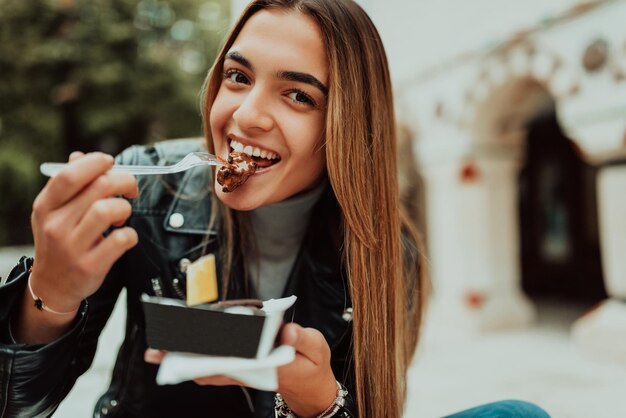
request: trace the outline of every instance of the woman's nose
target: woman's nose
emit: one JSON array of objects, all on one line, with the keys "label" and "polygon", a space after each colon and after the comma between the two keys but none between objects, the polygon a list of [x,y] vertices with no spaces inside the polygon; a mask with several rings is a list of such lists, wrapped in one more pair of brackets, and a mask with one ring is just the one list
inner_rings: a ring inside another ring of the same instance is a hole
[{"label": "woman's nose", "polygon": [[264,131],[268,131],[272,129],[274,122],[271,112],[270,105],[270,101],[261,89],[252,89],[245,97],[233,114],[234,121],[243,129],[259,129]]}]

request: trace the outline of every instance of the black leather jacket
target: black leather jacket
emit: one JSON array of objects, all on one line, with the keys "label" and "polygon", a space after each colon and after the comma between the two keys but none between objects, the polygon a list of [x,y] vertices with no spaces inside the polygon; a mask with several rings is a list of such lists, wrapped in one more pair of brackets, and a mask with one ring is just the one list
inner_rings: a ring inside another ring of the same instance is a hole
[{"label": "black leather jacket", "polygon": [[[143,357],[146,346],[144,319],[140,298],[141,293],[184,298],[185,276],[180,268],[182,259],[194,260],[206,252],[220,252],[215,230],[209,232],[211,173],[209,167],[198,167],[183,173],[159,177],[139,177],[140,196],[133,201],[133,213],[128,223],[137,230],[140,238],[138,245],[123,256],[114,266],[100,289],[83,303],[71,330],[59,339],[43,346],[30,346],[14,343],[10,335],[10,317],[17,310],[25,287],[30,259],[22,258],[0,289],[0,417],[46,417],[52,415],[79,376],[91,365],[100,333],[110,315],[122,287],[127,289],[127,320],[125,338],[118,355],[109,389],[95,406],[94,417],[273,417],[273,394],[245,388],[201,386],[188,382],[176,385],[158,386],[155,382],[157,366],[145,363]],[[324,196],[314,210],[314,214],[288,282],[285,295],[297,294],[297,302],[285,317],[307,327],[314,327],[323,333],[332,350],[332,367],[337,379],[353,393],[353,371],[350,365],[352,331],[350,301],[337,247],[329,244],[332,240],[324,219]],[[117,163],[171,165],[189,152],[201,148],[199,140],[165,141],[152,147],[132,147],[118,156]],[[241,258],[235,261],[228,298],[247,296],[240,279]],[[357,416],[350,396],[347,407],[339,416]]]}]

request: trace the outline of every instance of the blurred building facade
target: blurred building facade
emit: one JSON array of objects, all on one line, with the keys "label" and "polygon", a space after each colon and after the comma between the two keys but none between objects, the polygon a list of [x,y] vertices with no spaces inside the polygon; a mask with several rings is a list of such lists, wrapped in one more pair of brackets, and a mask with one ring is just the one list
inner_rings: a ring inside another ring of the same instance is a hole
[{"label": "blurred building facade", "polygon": [[626,361],[626,340],[619,343],[615,325],[626,322],[626,289],[626,166],[626,25],[626,1],[501,2],[480,0],[470,2],[438,1],[407,2],[391,0],[384,5],[371,1],[361,1],[379,28],[388,51],[401,119],[415,132],[415,156],[424,177],[429,254],[435,291],[431,316],[473,332],[529,324],[535,319],[533,298],[548,297],[596,303],[607,298],[600,307],[574,324],[574,335],[578,343]]}]

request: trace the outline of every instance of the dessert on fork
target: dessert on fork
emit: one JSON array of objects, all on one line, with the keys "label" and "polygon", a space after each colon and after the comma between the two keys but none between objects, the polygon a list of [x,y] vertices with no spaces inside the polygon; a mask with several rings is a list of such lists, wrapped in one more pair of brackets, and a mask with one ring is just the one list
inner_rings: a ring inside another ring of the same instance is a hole
[{"label": "dessert on fork", "polygon": [[252,157],[244,153],[233,151],[229,155],[225,161],[226,165],[221,166],[217,172],[217,180],[220,185],[223,186],[222,191],[226,193],[234,191],[237,187],[241,186],[252,174],[254,174],[258,166]]}]

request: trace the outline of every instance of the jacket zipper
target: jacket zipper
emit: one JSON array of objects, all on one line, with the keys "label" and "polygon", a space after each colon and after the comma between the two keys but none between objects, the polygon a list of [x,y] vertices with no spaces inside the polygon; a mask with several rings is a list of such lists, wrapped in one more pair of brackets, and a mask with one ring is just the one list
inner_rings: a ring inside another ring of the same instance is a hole
[{"label": "jacket zipper", "polygon": [[159,277],[151,278],[151,282],[152,286],[155,296],[159,297],[163,297],[163,292],[162,285],[161,281]]},{"label": "jacket zipper", "polygon": [[251,397],[247,388],[245,387],[241,387],[241,389],[245,397],[249,408],[252,413],[256,412],[255,411],[254,405],[253,405]]},{"label": "jacket zipper", "polygon": [[182,288],[180,282],[180,278],[176,277],[172,279],[172,286],[175,292],[180,299],[184,300],[186,299],[186,295]]}]

